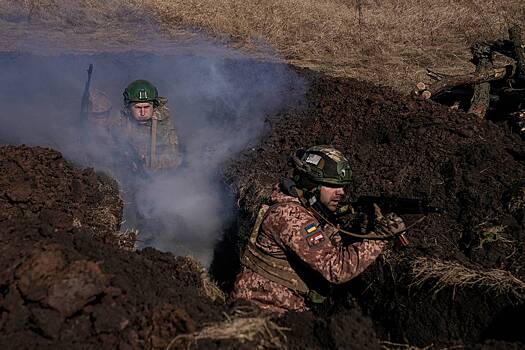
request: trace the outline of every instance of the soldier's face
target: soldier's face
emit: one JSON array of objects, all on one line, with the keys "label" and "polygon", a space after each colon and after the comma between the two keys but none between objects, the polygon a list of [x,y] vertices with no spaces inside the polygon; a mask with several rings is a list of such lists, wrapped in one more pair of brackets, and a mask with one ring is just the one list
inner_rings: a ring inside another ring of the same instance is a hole
[{"label": "soldier's face", "polygon": [[321,186],[320,191],[320,200],[328,209],[332,211],[336,211],[338,203],[343,199],[345,193],[343,187],[333,187]]},{"label": "soldier's face", "polygon": [[133,117],[138,121],[145,121],[151,118],[153,114],[153,104],[148,102],[138,102],[140,103],[135,103],[130,106],[130,110]]}]

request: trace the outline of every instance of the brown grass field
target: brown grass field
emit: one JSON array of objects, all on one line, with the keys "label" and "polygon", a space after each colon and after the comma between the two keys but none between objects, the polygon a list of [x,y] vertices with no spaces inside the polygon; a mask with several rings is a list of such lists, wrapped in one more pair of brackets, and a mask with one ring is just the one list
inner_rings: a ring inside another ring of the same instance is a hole
[{"label": "brown grass field", "polygon": [[[163,34],[180,41],[182,32],[189,36],[201,33],[229,46],[258,55],[280,57],[297,66],[307,67],[333,75],[354,77],[393,87],[401,91],[409,91],[416,81],[425,79],[425,69],[429,67],[449,73],[465,72],[474,69],[468,61],[470,57],[469,46],[476,41],[506,37],[506,28],[514,22],[525,27],[525,3],[521,0],[482,1],[474,0],[439,1],[423,0],[272,0],[259,1],[221,0],[78,0],[0,0],[0,28],[4,33],[4,50],[16,47],[16,36],[29,35],[22,28],[30,22],[44,23],[54,30],[67,30],[76,38],[83,36],[95,40],[134,41],[134,28],[141,18],[152,18]],[[38,34],[33,30],[30,36],[50,38],[48,34]],[[88,47],[80,51],[90,51]]]}]

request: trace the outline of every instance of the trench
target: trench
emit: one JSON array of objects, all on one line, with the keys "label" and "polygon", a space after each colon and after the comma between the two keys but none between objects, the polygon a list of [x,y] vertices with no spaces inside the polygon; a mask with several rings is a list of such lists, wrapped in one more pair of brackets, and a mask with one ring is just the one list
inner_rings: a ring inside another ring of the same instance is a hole
[{"label": "trench", "polygon": [[[0,101],[4,109],[0,139],[2,143],[44,145],[57,149],[77,164],[98,168],[106,150],[81,143],[78,113],[88,63],[95,64],[93,86],[107,93],[116,107],[120,103],[122,86],[139,77],[154,81],[170,102],[171,112],[178,128],[185,159],[181,171],[150,182],[126,170],[112,173],[123,187],[141,185],[134,207],[126,203],[123,227],[141,225],[150,240],[145,244],[178,255],[192,254],[208,265],[225,290],[230,288],[238,266],[238,256],[253,220],[253,204],[258,201],[257,189],[246,184],[254,179],[266,190],[285,172],[285,158],[293,149],[319,143],[331,143],[347,154],[354,166],[353,194],[391,193],[406,196],[430,195],[433,203],[448,208],[447,216],[431,218],[414,230],[411,246],[405,251],[390,250],[362,275],[337,289],[333,302],[324,309],[300,315],[290,314],[279,322],[290,328],[290,347],[352,348],[345,338],[349,331],[364,335],[360,346],[367,347],[375,338],[418,346],[462,344],[469,347],[486,341],[499,343],[490,348],[506,348],[506,341],[518,347],[524,342],[518,323],[523,322],[523,300],[518,287],[509,294],[493,292],[491,284],[466,286],[450,284],[435,292],[439,278],[429,277],[416,288],[412,287],[413,261],[417,258],[436,259],[443,262],[458,262],[474,271],[500,269],[523,279],[523,226],[502,202],[512,185],[524,177],[524,166],[507,154],[522,151],[521,142],[501,126],[467,123],[468,117],[431,104],[416,103],[388,89],[349,79],[333,78],[306,71],[294,71],[282,63],[261,61],[245,57],[214,57],[194,55],[166,56],[135,52],[115,54],[44,56],[28,54],[2,54],[0,58],[3,68]],[[481,244],[479,230],[481,222],[492,227],[504,226],[501,239]],[[140,209],[142,217],[133,223],[131,215]],[[518,318],[517,323],[505,321],[511,318]],[[110,154],[110,160],[120,155]]]}]

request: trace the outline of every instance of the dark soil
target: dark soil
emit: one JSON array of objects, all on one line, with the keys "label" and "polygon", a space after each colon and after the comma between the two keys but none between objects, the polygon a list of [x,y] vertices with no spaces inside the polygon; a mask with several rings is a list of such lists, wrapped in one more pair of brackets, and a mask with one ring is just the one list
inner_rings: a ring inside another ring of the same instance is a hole
[{"label": "dark soil", "polygon": [[286,327],[292,328],[287,334],[290,349],[372,349],[370,350],[382,349],[370,319],[364,316],[358,307],[346,307],[339,305],[338,309],[328,314],[324,312],[288,313],[280,322]]},{"label": "dark soil", "polygon": [[[310,75],[311,86],[306,104],[267,119],[268,131],[260,144],[242,155],[226,172],[227,180],[239,193],[241,238],[228,234],[222,243],[240,251],[258,203],[265,198],[274,183],[287,172],[286,158],[294,149],[320,144],[331,144],[348,156],[353,168],[354,184],[347,190],[354,199],[360,195],[392,195],[428,198],[432,204],[447,209],[447,214],[429,216],[426,220],[411,229],[409,246],[401,250],[390,249],[364,274],[342,287],[340,293],[354,295],[365,311],[373,320],[380,339],[420,346],[466,344],[479,343],[489,339],[525,343],[524,333],[516,325],[524,323],[525,235],[523,218],[522,185],[525,174],[523,142],[505,124],[479,120],[467,114],[454,112],[434,103],[418,102],[387,89],[352,80]],[[415,287],[414,262],[418,257],[456,263],[476,271],[503,270],[520,280],[510,290],[498,292],[493,288],[500,284],[495,282],[466,286],[450,284],[437,292],[434,288],[438,280],[432,277]],[[225,288],[230,287],[231,277],[222,275],[220,269],[214,269],[218,278],[223,278]],[[216,265],[227,264],[218,251]],[[236,259],[230,259],[231,271],[235,271]],[[409,224],[417,217],[404,217]]]},{"label": "dark soil", "polygon": [[[135,253],[115,249],[113,236],[120,224],[122,206],[116,182],[90,169],[80,170],[65,161],[59,153],[50,149],[6,146],[0,148],[0,206],[1,242],[0,267],[2,274],[0,281],[0,349],[42,348],[91,349],[165,348],[176,335],[197,330],[205,322],[217,322],[223,319],[224,306],[213,302],[203,295],[200,273],[191,259],[180,257],[150,249]],[[116,216],[109,225],[107,218],[112,215]]]}]

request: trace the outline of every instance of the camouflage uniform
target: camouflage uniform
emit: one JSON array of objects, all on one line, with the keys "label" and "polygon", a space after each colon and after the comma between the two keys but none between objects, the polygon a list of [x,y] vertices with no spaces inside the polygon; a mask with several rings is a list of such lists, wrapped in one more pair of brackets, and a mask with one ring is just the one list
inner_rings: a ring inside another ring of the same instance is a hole
[{"label": "camouflage uniform", "polygon": [[[367,240],[346,244],[332,226],[322,224],[311,211],[303,206],[297,198],[286,194],[276,185],[271,196],[272,205],[266,214],[258,231],[257,239],[255,243],[256,249],[279,261],[287,261],[300,278],[309,288],[316,289],[320,286],[347,282],[367,268],[376,258],[380,253],[384,245],[383,241],[373,241]],[[254,268],[243,267],[242,271],[237,277],[232,295],[232,299],[247,299],[255,302],[268,311],[280,313],[290,310],[297,311],[303,311],[307,310],[304,290],[301,292],[269,279],[254,271]]]},{"label": "camouflage uniform", "polygon": [[157,118],[156,163],[151,165],[151,145],[152,119],[142,122],[136,121],[131,115],[127,108],[122,108],[120,116],[113,127],[111,127],[111,132],[114,138],[121,140],[125,143],[125,158],[131,159],[133,170],[146,169],[155,171],[171,169],[179,166],[182,160],[179,148],[179,142],[176,130],[170,117],[168,108],[165,99],[160,106],[154,109],[153,118]]},{"label": "camouflage uniform", "polygon": [[127,107],[126,101],[119,114],[115,115],[110,101],[107,95],[100,90],[92,89],[89,98],[89,115],[88,132],[89,142],[98,145],[98,148],[113,150],[122,156],[116,163],[113,151],[108,156],[97,155],[99,163],[104,159],[103,167],[114,170],[125,169],[130,165],[132,171],[142,171],[146,170],[159,171],[175,168],[179,166],[182,160],[179,148],[179,142],[176,129],[171,119],[166,97],[155,97],[159,105],[154,108],[153,119],[157,119],[156,146],[156,162],[152,165],[151,160],[152,119],[142,122],[135,120]]}]

